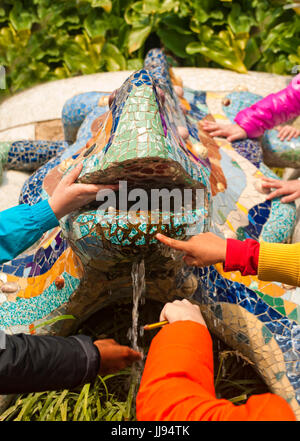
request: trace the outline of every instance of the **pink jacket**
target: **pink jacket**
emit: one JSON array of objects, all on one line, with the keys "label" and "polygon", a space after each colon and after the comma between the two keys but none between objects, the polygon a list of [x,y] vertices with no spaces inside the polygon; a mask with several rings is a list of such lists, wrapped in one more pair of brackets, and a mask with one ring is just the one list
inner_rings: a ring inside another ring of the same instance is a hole
[{"label": "pink jacket", "polygon": [[235,118],[235,122],[246,131],[249,138],[254,138],[262,135],[265,130],[274,128],[276,126],[294,118],[300,115],[300,74],[298,74],[286,88],[274,94],[270,94],[255,104],[239,112]]}]

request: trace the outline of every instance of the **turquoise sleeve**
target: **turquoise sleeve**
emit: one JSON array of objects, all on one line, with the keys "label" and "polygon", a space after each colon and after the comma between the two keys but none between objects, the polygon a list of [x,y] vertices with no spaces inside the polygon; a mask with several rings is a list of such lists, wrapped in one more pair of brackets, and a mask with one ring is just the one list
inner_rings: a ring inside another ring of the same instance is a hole
[{"label": "turquoise sleeve", "polygon": [[22,204],[3,211],[0,214],[0,264],[11,260],[35,243],[43,234],[45,232],[57,226],[58,226],[58,221],[47,200],[44,200],[32,206],[26,204]]}]

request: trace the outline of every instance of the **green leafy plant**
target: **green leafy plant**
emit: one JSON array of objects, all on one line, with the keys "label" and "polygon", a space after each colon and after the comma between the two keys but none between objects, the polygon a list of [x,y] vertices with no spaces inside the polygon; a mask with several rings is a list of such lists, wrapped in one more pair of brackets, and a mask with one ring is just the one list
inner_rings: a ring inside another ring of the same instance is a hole
[{"label": "green leafy plant", "polygon": [[[61,391],[41,392],[18,396],[14,403],[0,416],[0,421],[7,421],[11,420],[16,421],[121,421],[134,419],[134,409],[131,402],[126,398],[122,401],[121,391],[129,377],[129,371],[122,371],[120,373],[103,377],[98,376],[93,385],[89,383],[80,388],[71,391],[66,389]],[[109,392],[108,387],[109,387],[116,392]]]},{"label": "green leafy plant", "polygon": [[220,67],[244,73],[249,69],[290,75],[293,66],[300,64],[300,21],[299,10],[286,7],[286,1],[282,0],[99,0],[2,0],[0,8],[0,63],[6,70],[7,93],[12,93],[42,82],[95,72],[138,69],[142,66],[145,54],[151,47],[163,47],[178,66],[210,67]]}]

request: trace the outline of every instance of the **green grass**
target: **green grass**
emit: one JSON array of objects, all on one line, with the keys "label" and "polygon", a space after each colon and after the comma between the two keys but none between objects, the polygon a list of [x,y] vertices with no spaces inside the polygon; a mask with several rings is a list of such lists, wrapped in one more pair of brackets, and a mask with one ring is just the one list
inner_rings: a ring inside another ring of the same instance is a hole
[{"label": "green grass", "polygon": [[[88,384],[75,389],[18,395],[11,405],[0,417],[0,421],[135,421],[135,390],[130,368],[115,374],[102,377],[98,376],[93,384]],[[232,350],[217,338],[213,336],[216,393],[218,398],[226,398],[237,404],[243,404],[250,395],[268,392],[268,388],[254,370],[249,361],[236,351]],[[89,335],[93,338],[113,338],[122,344],[130,345],[127,336],[127,332],[131,325],[131,304],[124,303],[113,306],[100,311],[89,319],[81,328],[79,333]],[[145,304],[140,306],[140,325],[157,321],[162,305],[148,299]],[[159,330],[147,332],[138,342],[146,355],[148,350],[151,340]]]}]

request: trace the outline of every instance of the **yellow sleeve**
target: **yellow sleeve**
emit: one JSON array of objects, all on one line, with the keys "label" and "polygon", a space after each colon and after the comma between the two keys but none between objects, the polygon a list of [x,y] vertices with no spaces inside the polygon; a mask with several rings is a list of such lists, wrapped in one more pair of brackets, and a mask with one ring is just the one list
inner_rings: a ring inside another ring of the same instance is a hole
[{"label": "yellow sleeve", "polygon": [[260,246],[258,268],[258,279],[265,281],[275,281],[294,286],[300,286],[300,243],[294,244],[282,244],[262,242]]}]

